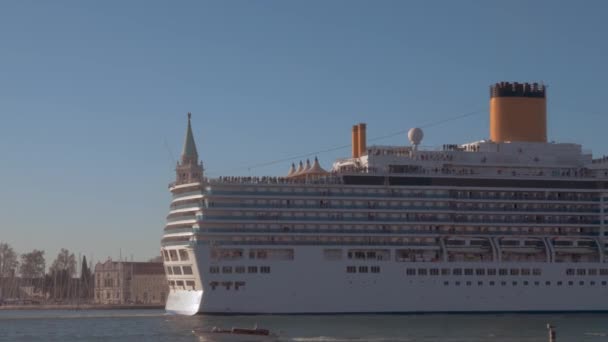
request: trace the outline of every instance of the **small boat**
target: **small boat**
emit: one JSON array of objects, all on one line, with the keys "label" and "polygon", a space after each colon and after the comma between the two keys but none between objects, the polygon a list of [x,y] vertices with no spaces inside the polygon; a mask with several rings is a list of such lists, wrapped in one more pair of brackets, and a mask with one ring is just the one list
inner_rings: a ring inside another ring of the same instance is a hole
[{"label": "small boat", "polygon": [[230,329],[226,329],[215,327],[211,329],[193,329],[193,334],[205,340],[220,341],[278,341],[278,336],[267,329],[258,328],[257,325],[252,328],[238,328],[234,327]]}]

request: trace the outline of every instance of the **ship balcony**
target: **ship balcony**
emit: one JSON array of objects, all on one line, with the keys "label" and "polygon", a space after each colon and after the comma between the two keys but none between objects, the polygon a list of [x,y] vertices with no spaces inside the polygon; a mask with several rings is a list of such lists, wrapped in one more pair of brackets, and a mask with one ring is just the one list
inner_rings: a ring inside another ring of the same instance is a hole
[{"label": "ship balcony", "polygon": [[161,247],[174,247],[178,246],[185,247],[192,247],[196,245],[196,241],[192,241],[188,240],[189,241],[161,241]]},{"label": "ship balcony", "polygon": [[570,254],[581,254],[598,253],[600,248],[596,247],[584,247],[572,246],[568,247],[562,246],[554,246],[554,249],[556,253]]},{"label": "ship balcony", "polygon": [[164,225],[167,227],[179,225],[193,225],[197,223],[196,219],[193,217],[190,219],[175,219],[167,220],[166,224]]},{"label": "ship balcony", "polygon": [[572,252],[556,251],[555,254],[555,259],[554,259],[556,263],[566,262],[571,263],[571,262],[578,263],[576,262],[585,263],[595,263],[600,261],[600,257],[598,251],[590,251],[582,253]]},{"label": "ship balcony", "polygon": [[446,239],[444,243],[445,249],[452,252],[471,253],[482,253],[491,251],[492,247],[491,243],[487,238],[483,239],[467,237],[451,237]]},{"label": "ship balcony", "polygon": [[190,188],[191,187],[200,187],[203,183],[199,181],[199,182],[186,183],[182,183],[178,184],[177,182],[172,182],[168,185],[170,190],[172,191]]},{"label": "ship balcony", "polygon": [[170,228],[166,228],[162,231],[164,232],[164,236],[185,236],[200,232],[198,228],[173,228],[175,229]]},{"label": "ship balcony", "polygon": [[191,191],[187,192],[173,193],[171,198],[175,200],[180,199],[193,198],[197,196],[203,197],[202,196],[203,194],[201,190],[197,190],[199,191]]},{"label": "ship balcony", "polygon": [[520,254],[518,253],[527,254],[533,254],[546,251],[545,247],[537,247],[521,246],[517,247],[509,246],[502,246],[501,245],[500,250],[505,253],[513,253]]},{"label": "ship balcony", "polygon": [[456,253],[454,254],[461,253],[490,253],[492,252],[492,248],[488,246],[489,247],[473,246],[446,246],[446,251],[450,253]]},{"label": "ship balcony", "polygon": [[200,201],[196,201],[196,202],[184,204],[173,204],[169,207],[171,211],[185,209],[200,209],[202,205]]}]

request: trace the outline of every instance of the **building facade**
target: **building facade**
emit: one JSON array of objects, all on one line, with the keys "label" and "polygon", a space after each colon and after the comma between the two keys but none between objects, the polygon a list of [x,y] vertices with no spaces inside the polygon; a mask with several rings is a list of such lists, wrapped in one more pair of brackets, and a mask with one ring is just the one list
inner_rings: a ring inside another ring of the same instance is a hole
[{"label": "building facade", "polygon": [[154,262],[127,262],[107,260],[105,263],[98,263],[95,267],[95,293],[94,302],[97,304],[152,304],[163,305],[166,299],[168,287],[162,263]]}]

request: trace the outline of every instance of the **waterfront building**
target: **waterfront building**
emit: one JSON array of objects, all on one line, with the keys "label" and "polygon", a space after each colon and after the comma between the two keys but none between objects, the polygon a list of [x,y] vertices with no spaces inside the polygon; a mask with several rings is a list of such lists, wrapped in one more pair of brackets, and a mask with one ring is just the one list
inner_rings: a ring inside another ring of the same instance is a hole
[{"label": "waterfront building", "polygon": [[154,304],[161,305],[165,303],[168,290],[167,283],[163,268],[163,264],[158,262],[128,262],[107,260],[105,263],[98,263],[95,267],[95,277],[94,302],[97,304]]}]

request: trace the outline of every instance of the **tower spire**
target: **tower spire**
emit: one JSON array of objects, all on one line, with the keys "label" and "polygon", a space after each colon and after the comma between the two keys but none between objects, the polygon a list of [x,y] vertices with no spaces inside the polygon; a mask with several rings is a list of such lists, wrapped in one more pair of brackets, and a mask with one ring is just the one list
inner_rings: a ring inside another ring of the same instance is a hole
[{"label": "tower spire", "polygon": [[191,114],[192,113],[188,112],[188,122],[186,135],[184,144],[181,156],[181,162],[184,163],[190,162],[197,163],[198,161],[198,155],[191,126]]},{"label": "tower spire", "polygon": [[197,149],[192,131],[191,122],[191,113],[188,111],[188,121],[186,135],[180,161],[178,163],[176,169],[176,184],[181,184],[197,182],[203,180],[203,167],[202,163],[199,164]]}]

